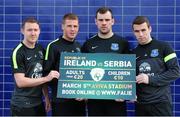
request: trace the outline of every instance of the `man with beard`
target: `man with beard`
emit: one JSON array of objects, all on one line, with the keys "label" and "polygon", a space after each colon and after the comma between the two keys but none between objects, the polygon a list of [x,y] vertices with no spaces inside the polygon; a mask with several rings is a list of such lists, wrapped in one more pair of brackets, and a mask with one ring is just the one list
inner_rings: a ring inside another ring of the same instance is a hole
[{"label": "man with beard", "polygon": [[[112,10],[106,7],[101,7],[96,11],[95,24],[96,24],[98,29],[98,33],[85,42],[83,46],[82,47],[82,52],[89,53],[110,53],[125,54],[129,53],[129,45],[127,41],[121,37],[113,33],[112,29],[113,23],[114,25],[114,20],[112,12]],[[88,115],[91,116],[99,116],[97,115],[104,116],[126,116],[126,104],[125,100],[120,99],[112,100],[102,100],[92,99],[88,99]]]}]

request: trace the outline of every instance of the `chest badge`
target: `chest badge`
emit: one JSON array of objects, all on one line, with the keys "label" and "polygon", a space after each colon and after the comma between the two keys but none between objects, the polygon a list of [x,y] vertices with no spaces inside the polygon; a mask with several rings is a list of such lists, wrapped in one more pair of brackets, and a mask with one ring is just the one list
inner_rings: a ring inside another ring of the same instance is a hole
[{"label": "chest badge", "polygon": [[142,73],[150,72],[151,71],[151,67],[149,63],[145,62],[143,62],[139,67],[139,72]]},{"label": "chest badge", "polygon": [[149,56],[153,57],[157,57],[159,54],[158,49],[154,49],[151,51],[151,55]]},{"label": "chest badge", "polygon": [[111,46],[111,50],[117,51],[118,49],[119,51],[119,44],[117,43],[112,43]]}]

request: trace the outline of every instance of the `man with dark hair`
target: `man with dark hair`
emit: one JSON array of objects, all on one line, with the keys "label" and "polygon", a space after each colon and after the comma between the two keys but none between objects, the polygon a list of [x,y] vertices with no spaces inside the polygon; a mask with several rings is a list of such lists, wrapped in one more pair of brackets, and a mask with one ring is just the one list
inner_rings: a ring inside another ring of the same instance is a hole
[{"label": "man with dark hair", "polygon": [[152,27],[150,25],[148,18],[143,16],[137,16],[134,20],[132,24],[133,32],[137,39],[139,44],[133,51],[134,55],[135,53],[137,57],[136,64],[137,62],[137,74],[136,78],[137,86],[137,100],[135,110],[137,116],[172,116],[172,108],[170,88],[170,83],[176,79],[180,77],[180,71],[178,61],[175,53],[168,43],[154,39],[151,36]]},{"label": "man with dark hair", "polygon": [[46,111],[50,111],[50,103],[48,95],[48,91],[47,86],[42,84],[50,81],[54,78],[58,78],[60,74],[56,71],[51,71],[46,77],[42,77],[43,73],[43,66],[44,56],[45,52],[41,45],[40,45],[36,43],[39,37],[40,32],[40,28],[39,23],[37,20],[32,17],[28,17],[30,18],[25,19],[23,23],[21,28],[21,32],[24,36],[24,38],[22,42],[16,47],[14,49],[11,57],[13,73],[15,80],[15,88],[11,101],[11,108],[12,116],[45,116],[46,114],[44,106],[42,99],[42,91],[45,97],[46,107]]},{"label": "man with dark hair", "polygon": [[[63,35],[59,37],[59,38],[53,41],[48,44],[45,59],[46,61],[45,70],[47,74],[50,70],[55,70],[59,71],[59,65],[60,65],[59,61],[62,52],[80,52],[81,45],[76,41],[75,42],[75,38],[78,32],[79,28],[79,23],[78,16],[72,13],[69,13],[64,15],[61,28],[62,28],[63,32]],[[57,89],[58,81],[59,80],[55,79],[50,82],[50,86],[52,91],[52,115],[55,116],[84,116],[86,115],[85,106],[85,101],[80,99],[71,99],[57,98]]]},{"label": "man with dark hair", "polygon": [[[86,41],[82,47],[82,52],[89,53],[110,53],[125,54],[129,53],[129,45],[127,41],[121,37],[113,33],[112,29],[113,23],[114,25],[114,20],[112,12],[112,10],[106,7],[102,7],[97,10],[95,19],[95,23],[97,26],[98,30],[98,34],[97,34]],[[112,100],[104,100],[92,99],[88,99],[88,115],[93,116],[99,116],[97,115],[104,116],[124,116],[127,114],[126,111],[126,104],[125,100],[120,99]]]}]

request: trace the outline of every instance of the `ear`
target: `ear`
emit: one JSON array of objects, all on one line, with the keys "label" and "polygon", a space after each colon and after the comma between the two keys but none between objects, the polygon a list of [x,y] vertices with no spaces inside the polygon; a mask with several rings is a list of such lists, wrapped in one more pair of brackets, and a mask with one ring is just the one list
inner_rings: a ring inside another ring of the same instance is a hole
[{"label": "ear", "polygon": [[112,25],[114,25],[115,21],[114,17],[112,20]]},{"label": "ear", "polygon": [[25,29],[21,28],[21,32],[24,36],[24,30]]},{"label": "ear", "polygon": [[61,27],[62,30],[64,30],[64,24],[62,24]]},{"label": "ear", "polygon": [[95,17],[95,23],[97,26],[97,19]]},{"label": "ear", "polygon": [[152,31],[152,27],[150,25],[149,30],[151,33]]}]

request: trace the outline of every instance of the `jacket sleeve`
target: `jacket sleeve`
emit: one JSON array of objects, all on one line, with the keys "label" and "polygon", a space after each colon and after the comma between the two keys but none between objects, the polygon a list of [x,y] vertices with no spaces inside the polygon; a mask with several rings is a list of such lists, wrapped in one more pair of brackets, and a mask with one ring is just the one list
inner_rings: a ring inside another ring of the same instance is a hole
[{"label": "jacket sleeve", "polygon": [[150,77],[149,80],[150,85],[157,86],[161,86],[168,85],[173,81],[180,77],[180,71],[179,64],[177,59],[176,54],[172,48],[167,44],[165,47],[164,52],[164,62],[166,69],[165,71],[160,74]]},{"label": "jacket sleeve", "polygon": [[88,49],[88,42],[87,41],[82,45],[81,50],[81,52],[84,53],[88,53],[89,52]]},{"label": "jacket sleeve", "polygon": [[14,73],[25,73],[26,72],[25,69],[25,64],[24,60],[25,60],[23,53],[24,52],[14,52],[13,50],[13,53],[11,57],[12,65],[11,64],[13,72]]},{"label": "jacket sleeve", "polygon": [[46,49],[45,57],[44,64],[44,69],[43,76],[44,76],[48,75],[51,70],[53,70],[55,63],[55,54],[51,45],[48,45]]},{"label": "jacket sleeve", "polygon": [[131,54],[130,49],[129,42],[127,41],[125,41],[125,44],[123,45],[125,45],[123,53],[126,54]]}]

